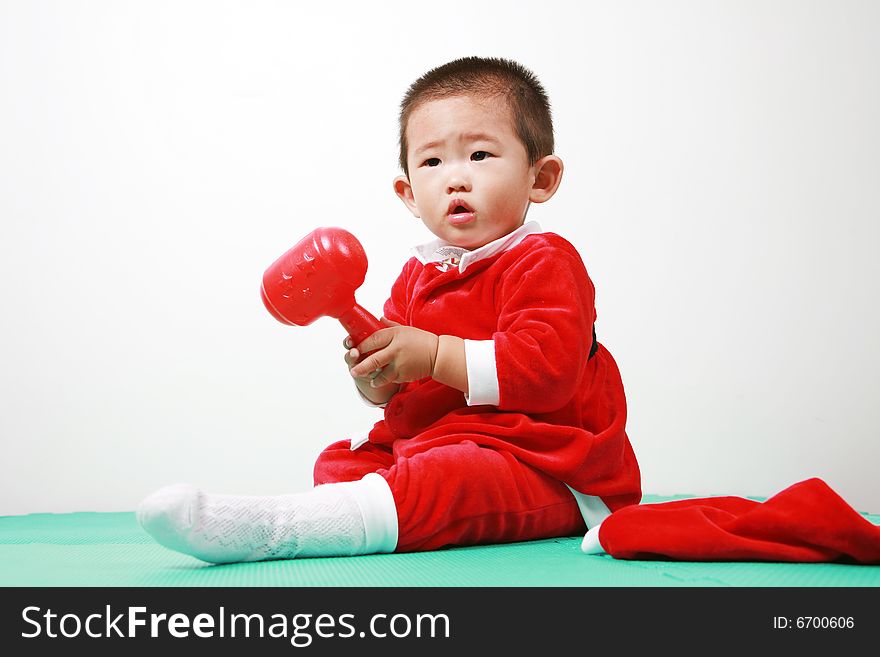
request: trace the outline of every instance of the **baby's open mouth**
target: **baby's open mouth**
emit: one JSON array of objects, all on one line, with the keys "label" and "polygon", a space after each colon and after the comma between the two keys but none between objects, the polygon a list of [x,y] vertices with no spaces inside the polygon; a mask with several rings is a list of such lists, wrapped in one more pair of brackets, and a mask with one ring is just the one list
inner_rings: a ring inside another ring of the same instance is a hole
[{"label": "baby's open mouth", "polygon": [[454,226],[464,226],[473,223],[476,219],[476,213],[467,203],[460,199],[454,198],[450,201],[448,211],[447,220]]},{"label": "baby's open mouth", "polygon": [[453,198],[450,202],[448,210],[448,214],[453,215],[473,213],[475,211],[470,207],[465,202],[460,199]]}]

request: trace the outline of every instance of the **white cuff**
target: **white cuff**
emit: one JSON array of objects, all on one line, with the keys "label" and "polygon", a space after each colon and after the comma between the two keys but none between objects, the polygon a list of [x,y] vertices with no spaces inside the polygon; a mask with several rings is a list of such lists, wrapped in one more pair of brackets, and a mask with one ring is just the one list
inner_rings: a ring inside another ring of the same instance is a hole
[{"label": "white cuff", "polygon": [[354,437],[350,439],[350,450],[352,451],[356,450],[361,446],[366,443],[369,439],[369,433],[365,432],[359,436]]},{"label": "white cuff", "polygon": [[495,356],[494,340],[470,340],[464,339],[468,387],[469,393],[465,397],[468,406],[485,405],[498,406],[500,399],[500,394]]},{"label": "white cuff", "polygon": [[384,553],[390,553],[396,549],[398,541],[398,519],[395,502],[387,482],[382,476],[376,473],[368,473],[360,480],[354,484],[351,490],[363,516],[365,531],[365,554]]}]

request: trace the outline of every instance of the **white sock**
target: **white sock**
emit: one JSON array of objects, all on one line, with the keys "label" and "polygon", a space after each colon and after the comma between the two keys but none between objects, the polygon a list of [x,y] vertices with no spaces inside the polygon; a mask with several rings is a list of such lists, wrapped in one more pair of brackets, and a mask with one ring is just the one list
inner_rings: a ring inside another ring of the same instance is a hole
[{"label": "white sock", "polygon": [[581,548],[582,551],[587,554],[602,554],[606,552],[599,539],[600,524],[592,527],[587,531],[582,541]]},{"label": "white sock", "polygon": [[302,494],[271,496],[210,495],[190,485],[176,485],[163,488],[146,498],[137,509],[138,522],[155,540],[164,546],[209,562],[220,563],[325,556],[345,556],[394,551],[397,543],[397,516],[392,495],[386,481],[379,474],[371,473],[359,481],[320,485]]}]

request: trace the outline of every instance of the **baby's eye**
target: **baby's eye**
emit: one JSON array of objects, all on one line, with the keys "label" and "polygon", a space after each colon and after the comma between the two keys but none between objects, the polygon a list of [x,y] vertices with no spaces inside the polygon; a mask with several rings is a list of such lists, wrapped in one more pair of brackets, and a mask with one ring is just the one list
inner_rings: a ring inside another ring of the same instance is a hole
[{"label": "baby's eye", "polygon": [[428,158],[423,164],[423,166],[434,167],[438,166],[440,163],[440,159],[435,157],[433,158]]},{"label": "baby's eye", "polygon": [[471,159],[475,161],[480,161],[484,160],[489,157],[491,157],[491,154],[485,151],[477,151],[472,154]]}]

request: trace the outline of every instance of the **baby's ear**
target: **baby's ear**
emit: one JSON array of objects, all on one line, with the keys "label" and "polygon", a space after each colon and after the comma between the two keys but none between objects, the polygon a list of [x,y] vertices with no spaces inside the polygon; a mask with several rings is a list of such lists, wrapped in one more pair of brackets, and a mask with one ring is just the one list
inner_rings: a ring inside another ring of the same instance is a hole
[{"label": "baby's ear", "polygon": [[394,190],[396,194],[403,202],[410,211],[416,218],[421,218],[414,199],[412,186],[406,176],[399,176],[394,179],[393,184]]},{"label": "baby's ear", "polygon": [[541,203],[547,201],[554,195],[560,184],[563,172],[563,162],[558,156],[552,155],[547,155],[536,162],[534,166],[535,178],[529,196],[529,200],[536,203]]}]

